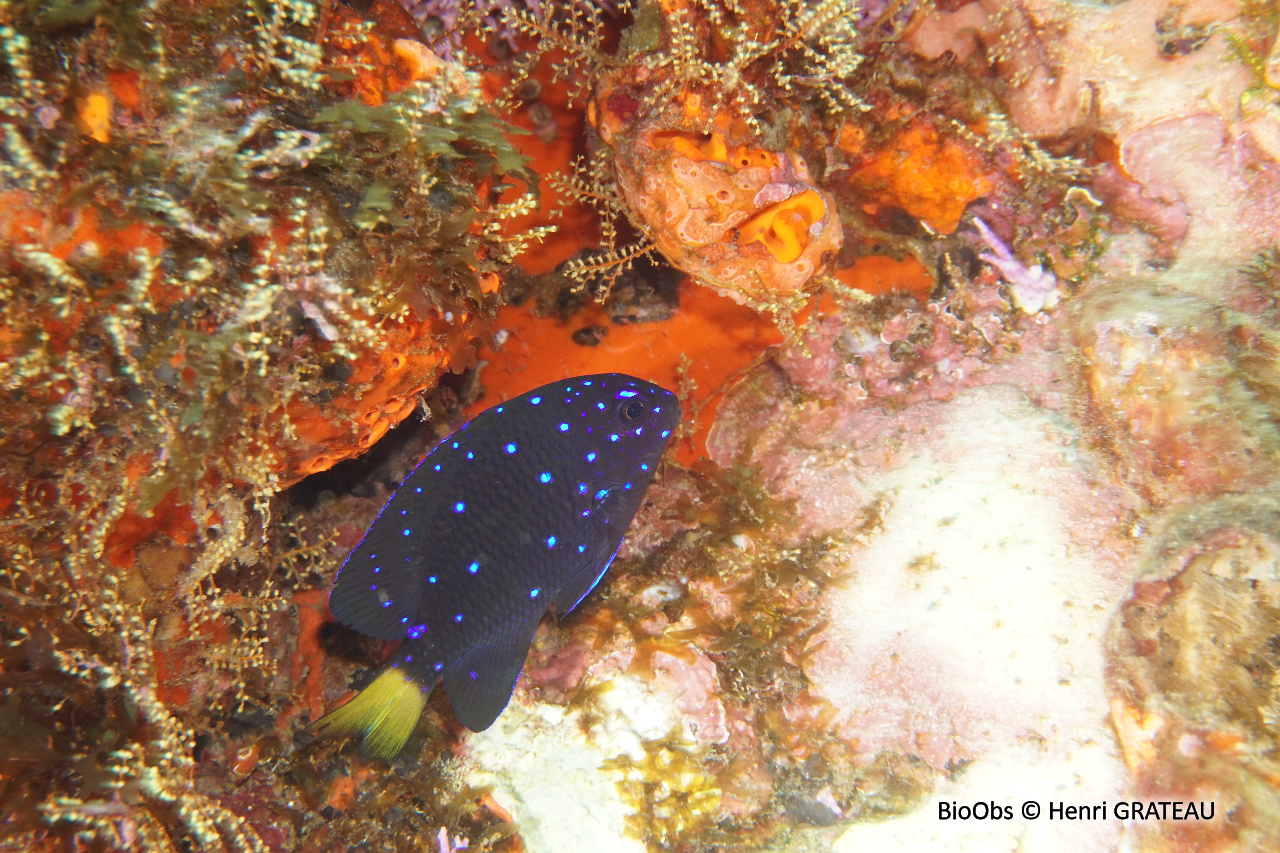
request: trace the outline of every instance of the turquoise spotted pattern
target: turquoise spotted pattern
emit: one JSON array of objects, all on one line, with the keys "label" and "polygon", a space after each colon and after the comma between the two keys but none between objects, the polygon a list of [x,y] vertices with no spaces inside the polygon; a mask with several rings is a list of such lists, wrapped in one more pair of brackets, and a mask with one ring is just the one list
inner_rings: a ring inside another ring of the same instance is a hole
[{"label": "turquoise spotted pattern", "polygon": [[548,609],[567,614],[600,581],[617,551],[682,413],[675,395],[664,389],[625,374],[573,377],[537,389],[481,413],[435,449],[409,475],[340,570],[330,595],[330,609],[337,620],[363,633],[383,639],[404,639],[391,662],[428,692],[441,678],[460,722],[475,732],[488,728],[509,702],[537,625]]}]

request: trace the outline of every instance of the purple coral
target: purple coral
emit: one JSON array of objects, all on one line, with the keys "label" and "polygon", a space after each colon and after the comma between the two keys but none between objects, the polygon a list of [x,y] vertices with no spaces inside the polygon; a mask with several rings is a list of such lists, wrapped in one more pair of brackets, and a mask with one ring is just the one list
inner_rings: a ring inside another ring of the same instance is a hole
[{"label": "purple coral", "polygon": [[1010,298],[1014,305],[1026,314],[1036,314],[1057,304],[1062,294],[1055,275],[1038,264],[1027,267],[1016,259],[1009,248],[988,226],[981,218],[974,217],[974,222],[983,240],[994,253],[980,253],[980,259],[998,269],[1005,281],[1011,285]]}]

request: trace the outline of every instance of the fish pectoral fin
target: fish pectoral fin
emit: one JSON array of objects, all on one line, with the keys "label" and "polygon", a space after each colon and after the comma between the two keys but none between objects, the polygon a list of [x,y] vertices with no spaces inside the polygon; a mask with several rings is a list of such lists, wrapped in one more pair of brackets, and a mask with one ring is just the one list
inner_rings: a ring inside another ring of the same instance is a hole
[{"label": "fish pectoral fin", "polygon": [[599,582],[607,571],[617,553],[616,547],[611,556],[601,562],[600,555],[594,555],[588,564],[566,582],[556,593],[553,599],[553,607],[557,615],[564,615],[574,609]]},{"label": "fish pectoral fin", "polygon": [[509,702],[524,664],[538,619],[526,630],[513,631],[495,641],[478,645],[467,651],[446,669],[443,676],[443,683],[459,721],[471,731],[480,732],[490,727]]}]

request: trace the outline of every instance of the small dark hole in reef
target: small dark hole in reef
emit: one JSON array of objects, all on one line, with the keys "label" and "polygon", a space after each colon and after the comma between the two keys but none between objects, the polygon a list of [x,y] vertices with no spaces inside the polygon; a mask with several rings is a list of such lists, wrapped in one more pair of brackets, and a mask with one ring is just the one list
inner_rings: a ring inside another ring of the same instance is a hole
[{"label": "small dark hole in reef", "polygon": [[872,218],[875,225],[882,230],[899,236],[920,236],[923,231],[919,220],[900,208],[888,206],[877,211]]},{"label": "small dark hole in reef", "polygon": [[600,344],[608,332],[608,327],[597,325],[593,325],[576,330],[571,336],[573,341],[579,345],[593,347]]},{"label": "small dark hole in reef", "polygon": [[663,321],[672,316],[679,307],[679,285],[685,275],[662,261],[649,256],[638,260],[631,269],[622,274],[609,292],[604,308],[611,322],[615,325]]},{"label": "small dark hole in reef", "polygon": [[213,741],[212,736],[207,733],[201,733],[196,736],[192,751],[192,760],[198,763],[202,760],[205,753]]},{"label": "small dark hole in reef", "polygon": [[896,340],[891,343],[889,349],[890,359],[895,362],[900,362],[914,355],[915,349],[908,341],[902,340]]},{"label": "small dark hole in reef", "polygon": [[246,266],[252,262],[254,258],[254,252],[252,244],[248,238],[242,238],[233,245],[227,255],[228,258],[235,266],[240,267]]},{"label": "small dark hole in reef", "polygon": [[227,714],[221,721],[223,730],[232,737],[239,737],[247,733],[260,731],[271,728],[273,717],[266,709],[250,705],[240,710]]},{"label": "small dark hole in reef", "polygon": [[329,381],[344,383],[350,379],[354,371],[350,363],[344,360],[338,359],[326,367],[323,372],[323,378]]},{"label": "small dark hole in reef", "polygon": [[411,417],[407,421],[388,431],[385,436],[361,456],[339,462],[329,469],[307,477],[287,491],[291,504],[310,510],[321,504],[320,495],[325,492],[338,496],[373,497],[377,492],[378,483],[391,484],[392,490],[409,471],[391,471],[413,463],[402,461],[401,456],[412,448],[425,447],[434,436],[431,426]]}]

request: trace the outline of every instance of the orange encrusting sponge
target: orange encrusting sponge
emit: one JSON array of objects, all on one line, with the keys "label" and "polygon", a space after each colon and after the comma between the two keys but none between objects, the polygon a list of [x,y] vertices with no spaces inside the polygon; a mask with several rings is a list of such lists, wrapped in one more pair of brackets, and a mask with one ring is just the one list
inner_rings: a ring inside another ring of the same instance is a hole
[{"label": "orange encrusting sponge", "polygon": [[769,206],[754,215],[739,227],[740,243],[759,242],[767,248],[777,261],[789,264],[798,258],[810,242],[810,226],[821,221],[826,214],[826,204],[819,193],[811,189]]},{"label": "orange encrusting sponge", "polygon": [[909,254],[900,261],[884,255],[871,255],[858,258],[851,266],[838,268],[834,277],[846,286],[877,296],[892,293],[908,293],[924,302],[937,284],[920,260]]},{"label": "orange encrusting sponge", "polygon": [[[678,392],[682,388],[681,360],[687,356],[688,377],[696,386],[689,397],[683,400],[686,422],[700,407],[714,399],[716,391],[769,347],[784,341],[772,320],[705,287],[691,286],[687,281],[681,286],[679,311],[669,319],[658,323],[611,326],[602,308],[593,304],[573,316],[567,324],[553,317],[536,317],[530,304],[502,308],[493,326],[508,333],[507,342],[497,351],[482,349],[478,357],[485,363],[479,377],[487,393],[467,411],[469,416],[541,385],[575,375],[622,371]],[[697,417],[691,441],[680,443],[675,456],[684,465],[705,455],[705,436],[714,418],[715,407],[707,404]],[[594,325],[608,326],[608,333],[597,346],[582,346],[571,339],[575,330]]]},{"label": "orange encrusting sponge", "polygon": [[679,155],[696,162],[711,161],[724,163],[728,161],[728,152],[722,135],[717,133],[703,134],[674,131],[660,131],[652,135],[650,142],[654,149],[670,149]]},{"label": "orange encrusting sponge", "polygon": [[844,182],[864,200],[864,209],[871,213],[884,206],[898,207],[924,222],[936,233],[949,234],[956,229],[969,203],[990,193],[996,187],[989,175],[991,170],[977,150],[957,138],[940,133],[938,129],[922,120],[913,122],[885,144],[873,147],[866,144],[863,133],[853,125],[846,125],[838,142],[839,149],[853,158],[852,168]]}]

